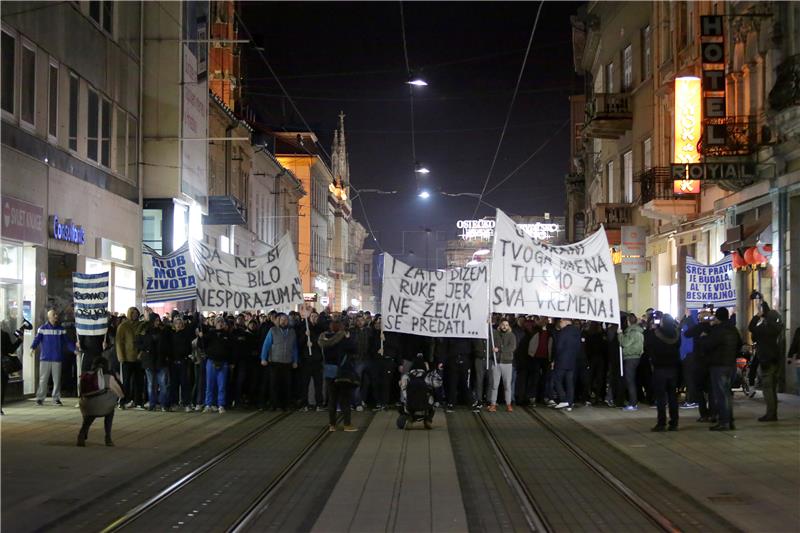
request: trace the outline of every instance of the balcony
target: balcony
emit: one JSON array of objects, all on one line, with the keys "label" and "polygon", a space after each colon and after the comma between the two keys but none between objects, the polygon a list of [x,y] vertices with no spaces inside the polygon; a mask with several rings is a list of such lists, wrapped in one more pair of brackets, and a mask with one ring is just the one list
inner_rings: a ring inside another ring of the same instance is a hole
[{"label": "balcony", "polygon": [[674,194],[674,183],[670,167],[653,167],[642,172],[634,179],[640,183],[642,211],[643,215],[649,218],[668,221],[673,221],[684,216],[695,214],[698,207],[695,195],[685,196]]},{"label": "balcony", "polygon": [[203,225],[242,225],[246,224],[247,219],[245,206],[233,195],[225,196],[208,196],[208,215],[203,217]]},{"label": "balcony", "polygon": [[617,139],[621,137],[632,128],[632,117],[631,100],[628,93],[597,93],[586,105],[586,125],[584,131],[588,137],[603,139]]},{"label": "balcony", "polygon": [[[755,152],[759,143],[758,119],[753,116],[728,117],[708,119],[704,120],[706,135],[698,147],[701,154],[706,157],[724,157],[749,156]],[[714,139],[718,144],[709,144],[708,139]]]},{"label": "balcony", "polygon": [[622,226],[632,224],[633,220],[633,212],[634,204],[624,203],[599,203],[595,205],[593,232],[600,224],[604,225],[606,229],[620,229]]}]

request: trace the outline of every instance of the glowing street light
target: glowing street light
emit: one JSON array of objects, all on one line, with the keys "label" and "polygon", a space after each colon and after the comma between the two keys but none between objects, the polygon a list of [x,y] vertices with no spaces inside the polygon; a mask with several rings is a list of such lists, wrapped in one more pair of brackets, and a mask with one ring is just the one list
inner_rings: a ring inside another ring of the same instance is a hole
[{"label": "glowing street light", "polygon": [[415,166],[415,172],[421,174],[429,174],[430,170],[426,167],[425,166],[420,164],[421,163],[416,163]]},{"label": "glowing street light", "polygon": [[430,193],[426,190],[422,189],[424,190],[419,191],[417,195],[419,198],[423,199],[427,199],[430,197]]},{"label": "glowing street light", "polygon": [[428,86],[428,83],[424,80],[418,77],[415,77],[406,82],[406,83],[413,86],[419,87]]}]

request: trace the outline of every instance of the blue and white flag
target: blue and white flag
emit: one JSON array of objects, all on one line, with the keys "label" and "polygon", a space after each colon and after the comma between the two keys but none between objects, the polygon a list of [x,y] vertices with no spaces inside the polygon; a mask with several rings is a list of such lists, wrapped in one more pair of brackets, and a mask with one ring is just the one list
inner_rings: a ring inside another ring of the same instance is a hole
[{"label": "blue and white flag", "polygon": [[154,303],[193,300],[197,297],[197,284],[194,264],[191,259],[188,242],[183,244],[180,248],[169,254],[162,256],[148,247],[144,247],[143,258],[143,275],[144,301],[149,304]]},{"label": "blue and white flag", "polygon": [[78,335],[105,335],[108,324],[109,278],[109,272],[94,274],[73,273],[73,290],[75,317],[75,326]]}]

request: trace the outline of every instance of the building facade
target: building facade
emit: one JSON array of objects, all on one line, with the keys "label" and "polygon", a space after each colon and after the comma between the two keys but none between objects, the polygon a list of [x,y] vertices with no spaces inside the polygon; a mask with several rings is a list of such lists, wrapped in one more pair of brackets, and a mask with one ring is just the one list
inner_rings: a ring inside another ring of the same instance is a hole
[{"label": "building facade", "polygon": [[797,117],[800,103],[796,72],[800,35],[798,5],[781,2],[595,2],[584,7],[572,20],[576,70],[585,80],[582,150],[576,156],[582,164],[567,177],[567,186],[584,193],[586,229],[590,232],[605,224],[613,247],[619,244],[617,231],[626,225],[646,228],[645,272],[618,276],[622,306],[638,313],[651,306],[681,317],[686,306],[684,274],[687,256],[709,265],[733,253],[737,270],[734,281],[738,293],[737,318],[743,331],[756,306],[748,297],[756,289],[784,316],[787,337],[800,324],[800,313],[792,313],[792,302],[799,299],[797,283],[792,283],[791,265],[797,261],[798,248],[790,246],[797,235],[800,183]]},{"label": "building facade", "polygon": [[[140,198],[141,190],[139,160],[141,103],[140,82],[142,74],[139,3],[92,2],[48,3],[32,8],[30,2],[8,2],[3,4],[2,37],[2,164],[2,260],[0,264],[0,317],[3,329],[12,332],[25,318],[33,322],[34,330],[25,335],[30,337],[45,320],[45,310],[52,308],[60,312],[67,327],[72,321],[72,272],[110,272],[110,308],[119,312],[136,303],[139,286]],[[26,337],[21,354],[23,373],[12,377],[9,396],[34,392],[38,369],[33,352],[29,350],[31,339]],[[55,27],[70,28],[60,32],[52,31]]]}]

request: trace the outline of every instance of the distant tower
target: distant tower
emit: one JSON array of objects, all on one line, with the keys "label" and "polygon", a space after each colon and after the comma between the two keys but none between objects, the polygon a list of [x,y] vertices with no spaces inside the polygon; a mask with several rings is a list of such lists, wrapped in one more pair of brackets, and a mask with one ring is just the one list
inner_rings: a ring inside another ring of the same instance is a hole
[{"label": "distant tower", "polygon": [[346,190],[349,186],[349,163],[345,137],[344,124],[345,113],[340,112],[339,117],[339,123],[337,129],[335,130],[332,151],[332,168],[333,174],[338,186]]}]

